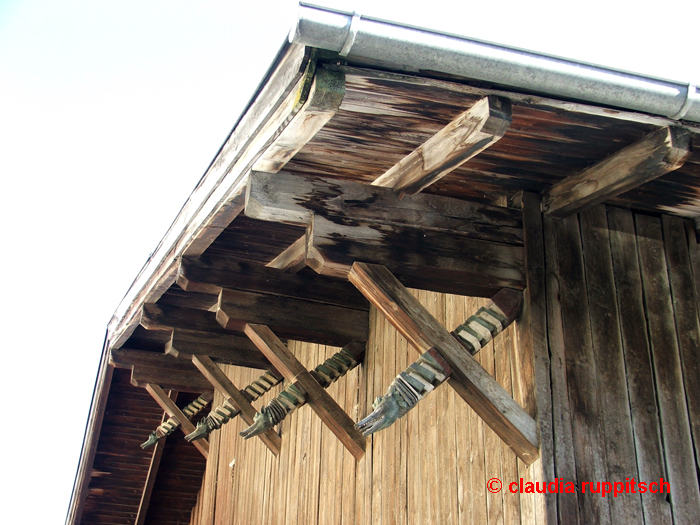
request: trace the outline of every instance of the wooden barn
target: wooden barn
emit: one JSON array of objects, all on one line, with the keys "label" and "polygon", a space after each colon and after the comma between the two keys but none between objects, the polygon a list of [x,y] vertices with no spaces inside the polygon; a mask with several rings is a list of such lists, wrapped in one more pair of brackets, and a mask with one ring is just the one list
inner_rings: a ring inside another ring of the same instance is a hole
[{"label": "wooden barn", "polygon": [[700,320],[700,245],[700,91],[694,86],[635,75],[302,4],[297,23],[255,95],[116,312],[108,329],[66,524],[329,524],[700,523]]}]

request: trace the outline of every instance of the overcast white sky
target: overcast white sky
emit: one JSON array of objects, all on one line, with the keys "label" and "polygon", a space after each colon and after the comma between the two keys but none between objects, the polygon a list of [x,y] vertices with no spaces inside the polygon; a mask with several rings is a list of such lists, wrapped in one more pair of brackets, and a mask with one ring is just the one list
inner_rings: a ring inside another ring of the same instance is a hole
[{"label": "overcast white sky", "polygon": [[[285,0],[260,2],[214,1],[0,0],[0,155],[3,288],[0,303],[0,397],[5,405],[0,476],[8,523],[63,523],[70,496],[106,325],[123,295],[194,187],[254,91],[291,26],[296,3]],[[583,4],[548,0],[467,3],[434,0],[319,2],[379,17],[676,80],[700,82],[700,63],[696,56],[697,39],[685,22],[694,24],[700,11],[697,0],[669,2],[668,14],[654,4],[594,0]]]}]

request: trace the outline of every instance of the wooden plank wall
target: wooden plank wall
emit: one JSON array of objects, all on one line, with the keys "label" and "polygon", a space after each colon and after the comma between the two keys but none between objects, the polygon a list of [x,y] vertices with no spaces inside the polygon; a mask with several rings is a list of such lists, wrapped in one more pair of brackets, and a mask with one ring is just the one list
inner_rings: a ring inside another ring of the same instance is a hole
[{"label": "wooden plank wall", "polygon": [[[698,247],[692,224],[671,216],[655,217],[601,205],[561,221],[545,220],[548,320],[555,445],[555,475],[577,484],[577,495],[558,495],[559,522],[574,523],[573,516],[582,523],[700,523],[700,494],[698,486],[697,432],[700,370],[698,363],[700,338],[697,301]],[[670,494],[637,493],[603,497],[580,490],[583,482],[659,481],[662,476],[670,485]]]},{"label": "wooden plank wall", "polygon": [[[358,463],[308,407],[303,407],[282,423],[282,452],[275,459],[258,439],[244,441],[236,434],[246,426],[238,419],[212,435],[210,456],[198,504],[192,511],[192,525],[211,525],[215,523],[330,524],[521,524],[536,516],[539,495],[519,495],[504,491],[494,495],[486,490],[487,480],[496,477],[506,482],[517,481],[525,470],[515,455],[447,385],[442,385],[395,425],[369,438],[366,456]],[[330,387],[329,392],[356,422],[369,413],[373,399],[383,394],[394,377],[419,355],[374,308],[370,316],[370,339],[364,364]],[[477,359],[508,391],[512,391],[514,353],[518,351],[514,326],[479,353]],[[484,304],[486,300],[416,291],[416,296],[449,330],[453,329]],[[291,342],[290,349],[308,368],[312,368],[338,350],[331,347]],[[240,388],[255,379],[256,371],[227,366],[225,372]],[[278,387],[264,397],[265,403],[280,391]],[[517,384],[528,382],[527,378],[517,377]],[[222,402],[217,393],[215,403]]]}]

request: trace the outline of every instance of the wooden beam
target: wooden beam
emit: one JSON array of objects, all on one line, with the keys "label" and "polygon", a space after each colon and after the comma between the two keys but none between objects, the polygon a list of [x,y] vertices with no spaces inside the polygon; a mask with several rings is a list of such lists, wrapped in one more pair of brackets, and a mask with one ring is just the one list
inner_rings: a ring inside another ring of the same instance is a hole
[{"label": "wooden beam", "polygon": [[196,354],[208,356],[219,363],[258,369],[268,369],[272,366],[260,351],[245,337],[231,334],[217,334],[174,328],[172,332],[170,341],[165,345],[165,354],[185,361],[191,366],[192,355]]},{"label": "wooden beam", "polygon": [[372,185],[392,188],[397,194],[413,195],[446,175],[495,143],[505,134],[511,122],[511,104],[509,99],[490,95],[481,99],[428,140],[374,181]]},{"label": "wooden beam", "polygon": [[[153,398],[169,416],[177,419],[180,424],[179,428],[186,435],[194,432],[195,428],[191,422],[168,396],[159,385],[150,383],[146,385],[146,389]],[[208,460],[209,446],[207,439],[201,439],[193,442],[193,444],[202,454]]]},{"label": "wooden beam", "polygon": [[532,464],[539,455],[539,442],[536,422],[512,398],[460,345],[385,267],[355,262],[349,275],[350,280],[391,323],[422,354],[434,347],[452,367],[453,373],[449,380],[450,385],[526,464]]},{"label": "wooden beam", "polygon": [[[352,183],[280,174],[280,183],[268,174],[254,173],[248,186],[246,214],[256,218],[307,226],[305,241],[305,263],[321,274],[345,279],[353,262],[358,260],[387,266],[408,286],[465,295],[490,297],[503,288],[524,289],[525,283],[521,217],[517,211],[426,195],[418,195],[404,200],[405,207],[390,190]],[[278,260],[296,260],[300,241],[279,255]]]},{"label": "wooden beam", "polygon": [[210,385],[196,372],[177,371],[155,367],[151,367],[139,365],[133,365],[132,370],[131,381],[132,385],[139,387],[144,387],[148,384],[152,383],[161,385],[165,389],[191,393],[199,393],[210,390]]},{"label": "wooden beam", "polygon": [[367,311],[341,307],[317,302],[236,290],[222,289],[216,318],[223,327],[233,330],[242,331],[247,323],[263,323],[268,324],[279,332],[281,336],[292,339],[341,347],[352,341],[367,341],[369,316]]},{"label": "wooden beam", "polygon": [[308,397],[307,402],[321,419],[358,461],[364,456],[366,444],[365,439],[354,426],[354,422],[326,391],[318,383],[308,371],[276,336],[268,326],[254,324],[247,324],[244,331],[290,383],[298,383],[304,390]]},{"label": "wooden beam", "polygon": [[211,312],[190,308],[179,307],[152,303],[143,304],[140,324],[145,328],[149,330],[166,330],[176,328],[216,334],[228,334],[228,332],[217,323],[215,312]]},{"label": "wooden beam", "polygon": [[284,122],[284,128],[273,144],[270,145],[253,166],[253,170],[277,172],[308,142],[312,139],[315,135],[335,114],[340,106],[345,94],[345,76],[342,72],[323,69],[318,69],[315,75],[309,91],[307,100],[302,109],[297,112],[289,123]]},{"label": "wooden beam", "polygon": [[605,201],[681,167],[690,153],[690,133],[683,128],[673,127],[664,127],[648,135],[641,140],[621,150],[617,153],[588,168],[553,185],[544,194],[542,200],[542,210],[545,214],[561,218],[577,213],[583,209]]},{"label": "wooden beam", "polygon": [[425,232],[444,233],[488,241],[519,245],[523,244],[523,231],[521,214],[517,210],[429,194],[419,194],[401,199],[389,188],[368,185],[350,181],[298,175],[282,172],[274,174],[254,172],[249,179],[246,195],[246,216],[262,220],[304,226],[310,225],[315,215],[320,215],[339,222],[358,221],[365,223],[417,228]]},{"label": "wooden beam", "polygon": [[[195,258],[185,257],[181,262],[177,282],[184,290],[197,292],[220,293],[222,288],[270,294],[278,296],[305,300],[360,310],[369,311],[369,302],[346,280],[335,279],[309,272],[293,275],[274,269],[242,262],[238,262],[215,256],[203,255]],[[246,337],[248,344],[253,345]]]},{"label": "wooden beam", "polygon": [[306,266],[306,235],[304,235],[287,248],[265,266],[270,268],[282,270],[287,273],[294,274],[298,272]]},{"label": "wooden beam", "polygon": [[[155,483],[167,436],[165,436],[156,442],[154,448],[147,476],[137,514],[135,525],[144,525],[152,493]],[[168,392],[168,397],[175,403],[179,392],[172,390]],[[168,417],[167,412],[165,412],[161,420],[161,424],[165,422]]]},{"label": "wooden beam", "polygon": [[489,242],[455,235],[427,233],[415,228],[400,228],[389,225],[349,225],[338,223],[320,216],[315,216],[312,226],[307,233],[307,264],[321,274],[346,278],[354,262],[359,261],[384,265],[391,269],[406,286],[462,295],[490,297],[503,288],[523,289],[525,284],[523,247],[519,246]]},{"label": "wooden beam", "polygon": [[[257,411],[243,394],[239,390],[225,374],[209,357],[200,355],[194,355],[191,360],[204,376],[214,387],[218,391],[233,405],[240,411],[241,418],[249,425],[253,425],[253,419]],[[272,453],[276,456],[279,454],[281,447],[281,437],[271,429],[269,429],[258,436]]]}]

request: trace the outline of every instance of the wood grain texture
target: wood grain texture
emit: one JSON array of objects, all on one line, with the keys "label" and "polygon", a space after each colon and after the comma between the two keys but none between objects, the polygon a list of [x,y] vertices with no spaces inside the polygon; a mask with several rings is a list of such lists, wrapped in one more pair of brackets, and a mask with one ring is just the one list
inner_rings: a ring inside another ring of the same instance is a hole
[{"label": "wood grain texture", "polygon": [[428,140],[374,181],[372,185],[392,188],[398,194],[414,195],[449,173],[499,140],[506,132],[511,122],[511,104],[509,99],[492,96],[488,96],[481,99]]},{"label": "wood grain texture", "polygon": [[521,217],[515,210],[471,201],[427,194],[419,194],[401,199],[391,189],[342,180],[292,174],[287,172],[269,173],[254,172],[249,179],[246,195],[246,216],[262,220],[307,226],[315,215],[342,218],[346,221],[360,221],[364,223],[414,227],[422,230],[455,234],[478,239],[520,245],[523,238]]},{"label": "wood grain texture", "polygon": [[[556,239],[560,296],[562,317],[564,347],[574,453],[576,457],[576,466],[579,483],[591,480],[603,480],[606,476],[605,441],[601,431],[601,418],[596,379],[596,366],[591,333],[588,297],[585,285],[585,271],[578,216],[574,216],[554,223]],[[610,502],[596,494],[580,492],[578,496],[582,522],[601,523],[611,523]]]},{"label": "wood grain texture", "polygon": [[[585,254],[585,280],[587,287],[593,349],[598,392],[605,393],[599,397],[600,415],[604,440],[607,475],[608,479],[639,479],[636,459],[624,356],[616,299],[617,293],[615,285],[606,210],[604,205],[597,205],[580,213],[582,246]],[[642,514],[641,498],[639,494],[626,494],[611,500],[610,510],[616,521],[633,522]]]},{"label": "wood grain texture", "polygon": [[[625,209],[608,207],[607,216],[616,290],[616,297],[625,361],[625,369],[632,419],[637,466],[640,480],[651,480],[666,477],[661,438],[661,430],[658,413],[649,338],[646,330],[639,329],[647,324],[644,306],[643,292],[638,255],[638,249],[633,214]],[[647,523],[668,523],[672,521],[670,504],[664,495],[647,492],[641,495],[644,516]]]},{"label": "wood grain texture", "polygon": [[218,363],[222,363],[258,369],[271,369],[271,365],[262,353],[243,335],[212,333],[177,328],[173,328],[170,340],[164,345],[165,355],[174,356],[181,360],[191,362],[192,355],[206,355]]},{"label": "wood grain texture", "polygon": [[222,288],[270,294],[282,297],[305,300],[349,308],[368,311],[369,303],[351,284],[344,281],[319,275],[309,271],[293,275],[271,268],[233,260],[224,257],[203,255],[195,258],[184,257],[181,262],[177,282],[184,290],[196,292],[205,292],[218,295]]},{"label": "wood grain texture", "polygon": [[216,318],[223,327],[229,330],[242,331],[247,323],[260,323],[268,325],[279,333],[280,337],[342,347],[350,342],[367,340],[368,322],[368,311],[341,307],[312,301],[238,290],[222,289],[220,296]]},{"label": "wood grain texture", "polygon": [[[698,322],[699,312],[694,289],[694,281],[685,227],[685,221],[681,218],[664,215],[662,221],[665,251],[674,310],[674,316],[683,372],[683,379],[693,442],[700,443],[700,363],[697,358],[700,354],[700,327]],[[700,450],[695,446],[695,463],[700,466]]]},{"label": "wood grain texture", "polygon": [[[195,427],[191,422],[182,412],[173,401],[163,390],[158,384],[147,383],[145,388],[153,398],[168,415],[177,419],[180,424],[179,428],[186,434],[194,433]],[[192,443],[202,454],[207,460],[209,452],[209,443],[205,438]]]},{"label": "wood grain texture", "polygon": [[[257,411],[248,400],[231,381],[219,367],[209,357],[201,355],[195,355],[191,358],[193,363],[212,385],[218,391],[232,404],[240,411],[240,416],[248,425],[252,425]],[[274,455],[278,455],[280,451],[280,436],[275,433],[273,429],[269,429],[262,433],[257,435]]]},{"label": "wood grain texture", "polygon": [[355,262],[349,276],[350,280],[390,321],[419,352],[423,353],[434,347],[445,358],[454,370],[449,382],[460,395],[527,464],[532,463],[540,453],[535,421],[523,410],[483,368],[476,363],[447,331],[412,297],[395,277],[384,267]]},{"label": "wood grain texture", "polygon": [[681,167],[690,153],[690,136],[686,129],[672,127],[666,127],[660,129],[589,168],[555,184],[543,195],[542,208],[544,212],[560,218],[568,216],[588,207],[605,201]]},{"label": "wood grain texture", "polygon": [[639,256],[653,366],[657,389],[657,397],[667,475],[671,490],[672,512],[674,523],[694,523],[697,519],[697,511],[700,507],[700,495],[694,462],[689,460],[694,454],[685,393],[679,386],[683,384],[682,364],[676,330],[668,270],[666,262],[661,221],[651,216],[635,215],[635,222],[639,251]]},{"label": "wood grain texture", "polygon": [[365,438],[355,428],[354,423],[347,414],[328,394],[316,381],[307,370],[267,326],[254,324],[247,324],[244,331],[258,347],[291,384],[298,382],[305,391],[308,397],[307,402],[323,422],[353,455],[357,460],[361,459],[365,452]]}]

